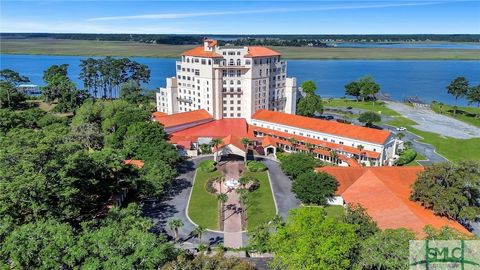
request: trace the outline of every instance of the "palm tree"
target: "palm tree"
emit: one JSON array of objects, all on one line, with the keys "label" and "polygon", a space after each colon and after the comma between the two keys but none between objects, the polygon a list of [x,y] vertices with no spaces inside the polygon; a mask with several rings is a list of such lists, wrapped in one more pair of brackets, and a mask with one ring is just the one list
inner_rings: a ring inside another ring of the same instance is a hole
[{"label": "palm tree", "polygon": [[223,143],[222,139],[218,138],[213,138],[215,139],[212,139],[211,143],[215,149],[214,161],[217,162],[218,162],[218,149],[219,145],[223,144]]},{"label": "palm tree", "polygon": [[248,148],[248,147],[250,143],[251,142],[249,138],[245,137],[241,139],[241,144],[243,144],[245,148],[244,162],[245,164],[247,160]]},{"label": "palm tree", "polygon": [[332,160],[333,163],[334,159],[336,159],[338,155],[337,154],[335,150],[331,150],[330,152],[330,156]]},{"label": "palm tree", "polygon": [[239,182],[242,186],[244,189],[248,183],[249,181],[250,183],[250,178],[246,176],[242,176],[239,180]]},{"label": "palm tree", "polygon": [[220,203],[220,207],[222,210],[223,212],[224,204],[228,201],[228,197],[227,194],[223,193],[221,193],[217,195],[217,199]]},{"label": "palm tree", "polygon": [[400,132],[401,133],[397,133],[395,137],[400,140],[402,140],[405,136],[405,134]]},{"label": "palm tree", "polygon": [[221,194],[222,191],[222,185],[224,178],[222,177],[217,177],[216,179],[215,177],[215,182],[219,184],[219,190]]},{"label": "palm tree", "polygon": [[184,226],[184,223],[179,219],[171,219],[169,223],[169,228],[174,231],[175,237],[175,241],[179,240],[178,239],[178,230],[179,228]]},{"label": "palm tree", "polygon": [[357,148],[360,152],[359,156],[360,158],[361,161],[363,155],[362,152],[364,148],[364,146],[362,145],[357,145]]},{"label": "palm tree", "polygon": [[198,225],[193,231],[192,233],[194,236],[199,238],[200,242],[202,242],[202,236],[206,229],[204,226],[200,225]]}]

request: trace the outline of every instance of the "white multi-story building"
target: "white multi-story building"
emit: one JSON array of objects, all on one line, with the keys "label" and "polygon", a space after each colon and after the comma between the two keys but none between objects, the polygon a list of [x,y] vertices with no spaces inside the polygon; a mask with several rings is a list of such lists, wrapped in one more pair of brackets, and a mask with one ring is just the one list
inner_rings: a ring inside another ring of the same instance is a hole
[{"label": "white multi-story building", "polygon": [[257,110],[263,109],[294,114],[296,110],[297,94],[296,78],[287,78],[287,63],[281,59],[281,54],[268,48],[256,46],[240,47],[218,47],[216,41],[207,39],[203,45],[184,52],[180,61],[176,61],[176,77],[167,78],[166,87],[161,89],[157,96],[157,111],[169,114],[204,109],[216,119],[229,118],[245,118],[248,122]]}]

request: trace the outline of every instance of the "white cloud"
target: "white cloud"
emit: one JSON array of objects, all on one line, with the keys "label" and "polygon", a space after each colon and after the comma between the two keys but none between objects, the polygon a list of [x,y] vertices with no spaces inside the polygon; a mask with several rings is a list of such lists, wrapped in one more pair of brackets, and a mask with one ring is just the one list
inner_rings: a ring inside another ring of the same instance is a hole
[{"label": "white cloud", "polygon": [[49,22],[27,21],[21,20],[23,21],[18,21],[0,22],[0,32],[9,33],[23,32],[34,33],[110,33],[114,34],[119,33],[143,33],[147,34],[168,33],[180,33],[185,31],[181,28],[164,26],[156,26],[152,25],[148,26],[135,26],[113,25],[100,25],[96,23],[87,23],[83,22],[79,23],[65,22]]},{"label": "white cloud", "polygon": [[390,3],[378,4],[362,5],[358,4],[354,5],[348,5],[317,7],[293,8],[277,8],[257,10],[240,10],[228,11],[206,12],[178,13],[166,13],[146,14],[119,16],[112,16],[88,18],[87,21],[100,21],[142,19],[146,20],[150,20],[154,19],[158,20],[167,19],[173,19],[197,17],[211,16],[234,15],[268,13],[287,13],[291,12],[314,11],[342,10],[351,9],[365,9],[378,8],[399,7],[410,6],[433,5],[443,3],[441,2],[401,2],[399,3]]}]

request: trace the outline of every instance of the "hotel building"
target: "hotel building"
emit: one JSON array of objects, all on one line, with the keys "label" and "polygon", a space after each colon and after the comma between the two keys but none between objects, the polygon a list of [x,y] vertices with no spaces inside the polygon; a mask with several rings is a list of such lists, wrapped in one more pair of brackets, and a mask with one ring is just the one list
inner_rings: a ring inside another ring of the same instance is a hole
[{"label": "hotel building", "polygon": [[290,114],[294,114],[296,110],[297,95],[296,78],[287,78],[287,63],[281,59],[281,54],[266,47],[253,46],[243,47],[218,46],[216,41],[207,39],[202,46],[196,47],[183,53],[180,61],[176,61],[176,77],[167,78],[165,88],[160,88],[160,92],[156,94],[157,111],[169,114],[204,109],[216,119],[229,118],[244,118],[249,120],[256,111],[262,109],[284,112]]},{"label": "hotel building", "polygon": [[[341,166],[371,166],[392,165],[397,141],[390,132],[353,125],[295,115],[298,92],[295,79],[286,77],[286,64],[279,53],[268,48],[255,46],[243,47],[218,47],[215,40],[205,40],[204,45],[184,52],[181,61],[176,62],[176,77],[167,78],[167,88],[161,88],[157,96],[157,112],[153,114],[153,119],[163,125],[170,136],[170,141],[179,147],[184,155],[193,156],[199,153],[200,145],[209,143],[212,138],[221,138],[226,143],[220,147],[222,154],[233,154],[242,155],[252,150],[255,154],[276,156],[277,151],[292,152],[308,152],[318,159]],[[239,142],[245,136],[252,141],[251,149],[245,149]]]}]

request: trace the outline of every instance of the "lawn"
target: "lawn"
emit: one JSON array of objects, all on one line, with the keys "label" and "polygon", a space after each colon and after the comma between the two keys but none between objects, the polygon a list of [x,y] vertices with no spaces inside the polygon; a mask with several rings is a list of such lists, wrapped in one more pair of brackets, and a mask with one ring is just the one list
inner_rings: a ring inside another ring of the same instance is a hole
[{"label": "lawn", "polygon": [[345,210],[343,206],[339,205],[327,205],[329,206],[325,206],[324,208],[326,212],[328,217],[337,218],[339,219],[343,217],[344,213]]},{"label": "lawn", "polygon": [[393,110],[387,107],[383,102],[379,101],[367,101],[365,102],[348,99],[324,99],[324,107],[351,107],[357,109],[373,111],[382,115],[391,116],[400,116],[400,114]]},{"label": "lawn", "polygon": [[448,159],[454,162],[458,162],[464,160],[473,160],[480,161],[480,138],[466,139],[459,139],[447,137],[444,137],[435,133],[423,131],[416,129],[411,126],[417,124],[413,121],[403,117],[398,117],[393,120],[386,123],[398,127],[401,126],[406,127],[408,131],[422,137],[424,139],[419,139],[420,142],[424,142],[433,145],[438,153],[444,156]]},{"label": "lawn", "polygon": [[267,171],[262,172],[246,172],[245,175],[254,177],[260,181],[260,187],[252,193],[250,205],[247,209],[247,230],[251,231],[256,227],[261,224],[269,221],[273,219],[276,213],[276,210],[273,198],[273,196],[268,176]]},{"label": "lawn", "polygon": [[442,107],[437,103],[432,103],[431,105],[431,109],[437,113],[446,115],[464,122],[475,126],[480,127],[480,118],[476,118],[480,115],[480,108],[468,107],[464,107],[460,106],[457,108],[457,112],[455,116],[453,116],[453,106],[449,105],[443,105]]},{"label": "lawn", "polygon": [[197,170],[195,179],[188,208],[188,214],[192,221],[198,225],[202,225],[206,228],[214,230],[218,230],[218,201],[215,195],[208,193],[205,189],[205,185],[208,179],[220,176],[221,172],[217,170],[213,172],[207,173]]},{"label": "lawn", "polygon": [[419,153],[417,151],[417,154],[415,158],[415,159],[408,163],[403,166],[419,166],[420,164],[420,166],[422,165],[417,162],[419,160],[426,160],[426,157],[425,157]]},{"label": "lawn", "polygon": [[[176,45],[154,44],[126,41],[107,41],[85,40],[39,39],[2,39],[1,54],[37,54],[54,55],[113,56],[128,57],[132,56],[147,57],[171,57],[178,58],[182,52],[195,46],[196,45]],[[432,49],[420,49],[372,48],[329,48],[307,47],[271,47],[277,50],[287,59],[437,59],[480,60],[480,55],[477,50]]]}]

